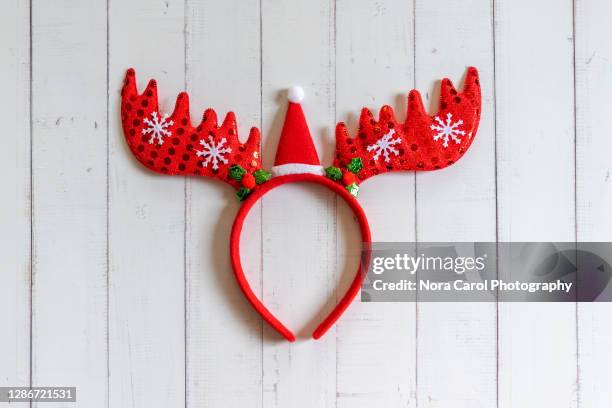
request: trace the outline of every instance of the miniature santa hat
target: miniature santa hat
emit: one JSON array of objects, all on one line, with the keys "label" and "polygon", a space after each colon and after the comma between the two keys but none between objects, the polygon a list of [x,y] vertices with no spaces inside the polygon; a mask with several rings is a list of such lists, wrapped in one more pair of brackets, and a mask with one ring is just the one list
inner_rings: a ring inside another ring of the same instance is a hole
[{"label": "miniature santa hat", "polygon": [[325,175],[324,169],[320,164],[317,152],[311,137],[300,103],[304,97],[304,90],[298,86],[293,86],[288,91],[288,97],[289,103],[275,158],[275,162],[271,170],[273,177],[294,174],[308,174]]}]

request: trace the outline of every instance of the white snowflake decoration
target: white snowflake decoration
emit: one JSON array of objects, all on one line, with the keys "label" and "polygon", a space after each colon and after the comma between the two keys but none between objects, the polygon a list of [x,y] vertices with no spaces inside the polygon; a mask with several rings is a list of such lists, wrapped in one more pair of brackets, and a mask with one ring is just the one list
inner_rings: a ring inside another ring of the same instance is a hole
[{"label": "white snowflake decoration", "polygon": [[202,167],[207,167],[212,161],[212,166],[213,170],[217,170],[219,168],[218,164],[221,162],[228,165],[228,161],[223,155],[233,152],[231,148],[227,146],[223,147],[227,142],[226,138],[222,138],[218,144],[215,143],[212,136],[208,135],[208,142],[201,140],[200,143],[204,148],[202,151],[196,150],[196,155],[205,159],[202,163]]},{"label": "white snowflake decoration", "polygon": [[429,127],[437,133],[433,137],[434,142],[443,139],[443,147],[446,148],[448,147],[449,138],[453,140],[456,144],[460,144],[461,140],[458,136],[464,136],[466,132],[458,128],[464,123],[461,119],[456,122],[452,123],[452,114],[447,112],[446,118],[446,122],[442,121],[437,115],[434,119],[439,123],[437,124],[433,124]]},{"label": "white snowflake decoration", "polygon": [[396,156],[399,155],[399,151],[393,146],[402,142],[399,137],[394,139],[392,138],[395,133],[395,129],[392,129],[387,133],[375,143],[367,146],[367,151],[370,152],[375,151],[373,158],[374,160],[378,160],[381,154],[384,156],[384,161],[389,163],[390,159],[390,153],[392,153]]},{"label": "white snowflake decoration", "polygon": [[147,118],[143,119],[144,124],[148,126],[142,129],[142,135],[150,134],[149,144],[153,144],[156,138],[158,143],[160,145],[164,143],[163,137],[168,137],[172,135],[172,132],[167,128],[175,123],[171,120],[167,121],[169,115],[165,114],[160,118],[155,110],[151,115],[151,120]]}]

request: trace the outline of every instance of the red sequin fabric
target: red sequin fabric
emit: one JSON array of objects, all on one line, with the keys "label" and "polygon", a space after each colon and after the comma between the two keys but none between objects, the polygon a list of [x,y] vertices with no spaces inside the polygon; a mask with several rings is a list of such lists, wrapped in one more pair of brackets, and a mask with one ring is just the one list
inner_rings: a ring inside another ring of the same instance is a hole
[{"label": "red sequin fabric", "polygon": [[397,123],[393,110],[390,106],[382,106],[377,121],[369,110],[364,108],[361,113],[357,137],[350,137],[344,123],[338,123],[336,130],[336,153],[334,165],[346,172],[346,168],[351,159],[358,157],[362,159],[363,167],[357,175],[361,181],[378,174],[393,171],[416,171],[441,169],[455,163],[467,151],[473,140],[478,127],[481,110],[481,98],[478,71],[469,67],[462,92],[458,92],[449,79],[442,79],[441,84],[439,110],[434,116],[427,115],[419,91],[413,90],[408,95],[408,112],[404,123]]},{"label": "red sequin fabric", "polygon": [[261,168],[260,143],[260,134],[258,128],[252,128],[246,143],[241,143],[238,137],[236,119],[233,112],[229,112],[219,127],[215,110],[209,109],[204,112],[201,123],[195,127],[191,124],[188,95],[184,92],[179,94],[172,114],[166,115],[159,111],[156,80],[151,80],[142,94],[138,94],[134,70],[130,69],[127,73],[122,91],[122,102],[121,113],[123,128],[128,145],[137,159],[147,167],[157,172],[172,175],[192,175],[210,177],[227,182],[236,188],[240,187],[240,183],[227,175],[231,165],[241,165],[249,174]]}]

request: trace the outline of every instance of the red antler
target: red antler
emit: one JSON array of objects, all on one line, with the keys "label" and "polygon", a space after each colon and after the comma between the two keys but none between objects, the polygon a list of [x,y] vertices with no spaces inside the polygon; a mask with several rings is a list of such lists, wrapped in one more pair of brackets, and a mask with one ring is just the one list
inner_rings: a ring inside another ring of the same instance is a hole
[{"label": "red antler", "polygon": [[377,122],[367,108],[362,109],[360,120],[358,138],[350,138],[345,123],[338,123],[336,130],[336,153],[334,166],[339,167],[345,174],[350,170],[361,180],[389,171],[428,170],[440,169],[448,166],[460,159],[470,146],[478,128],[481,105],[481,95],[477,70],[469,67],[463,91],[459,94],[449,79],[442,79],[439,112],[432,116],[427,115],[419,91],[413,90],[409,93],[407,117],[405,123],[397,123],[391,106],[382,106]]},{"label": "red antler", "polygon": [[121,114],[124,133],[130,149],[139,161],[152,170],[165,174],[176,175],[195,175],[214,178],[227,182],[237,188],[242,184],[242,189],[251,190],[255,185],[254,172],[260,182],[268,179],[270,174],[261,170],[260,143],[260,134],[258,129],[253,127],[246,143],[240,143],[237,132],[236,118],[232,111],[227,114],[221,126],[218,126],[216,112],[210,108],[205,111],[201,123],[194,128],[190,120],[188,95],[184,91],[178,95],[174,111],[171,115],[165,115],[158,111],[157,86],[155,80],[150,81],[143,94],[138,94],[134,70],[128,69],[122,91],[122,101]]}]

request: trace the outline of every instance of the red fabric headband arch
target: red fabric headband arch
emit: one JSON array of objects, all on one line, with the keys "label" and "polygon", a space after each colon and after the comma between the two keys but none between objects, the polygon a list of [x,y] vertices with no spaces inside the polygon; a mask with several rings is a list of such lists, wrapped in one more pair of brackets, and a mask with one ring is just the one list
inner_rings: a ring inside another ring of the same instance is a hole
[{"label": "red fabric headband arch", "polygon": [[[134,69],[128,69],[122,91],[121,117],[126,140],[134,156],[149,169],[166,175],[190,175],[208,177],[223,181],[236,188],[236,195],[243,203],[236,216],[230,236],[230,256],[236,280],[246,298],[265,321],[289,341],[295,341],[293,333],[270,312],[254,294],[245,276],[240,259],[240,236],[244,220],[254,203],[272,189],[287,183],[304,182],[319,184],[338,194],[351,208],[359,225],[363,242],[367,247],[371,240],[369,227],[365,213],[356,199],[361,181],[381,173],[393,171],[421,171],[442,169],[458,161],[470,147],[478,128],[481,111],[481,95],[477,69],[470,67],[467,72],[463,90],[459,93],[448,79],[441,80],[439,112],[431,116],[427,114],[419,93],[413,89],[408,96],[408,107],[405,123],[398,122],[391,107],[386,105],[382,107],[377,120],[369,110],[364,108],[361,113],[357,137],[350,137],[344,122],[336,126],[336,151],[333,165],[324,168],[320,163],[300,103],[305,93],[298,87],[289,88],[287,113],[278,146],[274,165],[269,172],[263,168],[260,151],[260,134],[258,128],[252,128],[246,142],[242,143],[238,138],[235,114],[230,111],[219,126],[214,109],[205,110],[200,123],[195,126],[191,123],[188,96],[185,92],[179,94],[172,114],[163,114],[159,111],[156,81],[151,80],[142,94],[138,93]],[[318,339],[336,322],[358,293],[366,271],[362,261],[351,285],[338,304],[313,333],[313,338]]]},{"label": "red fabric headband arch", "polygon": [[253,205],[271,190],[282,185],[299,182],[314,183],[324,186],[335,193],[344,200],[352,211],[359,225],[362,240],[367,257],[361,262],[349,288],[335,307],[315,330],[312,335],[313,339],[318,339],[328,331],[347,308],[358,293],[365,276],[365,267],[369,262],[367,250],[371,241],[370,229],[365,213],[354,196],[341,186],[325,177],[307,173],[291,174],[273,178],[250,195],[244,202],[237,214],[232,227],[230,238],[230,257],[236,279],[241,290],[247,299],[255,309],[264,319],[268,323],[288,341],[296,341],[293,333],[268,310],[253,292],[245,276],[240,259],[240,238],[244,221]]}]

